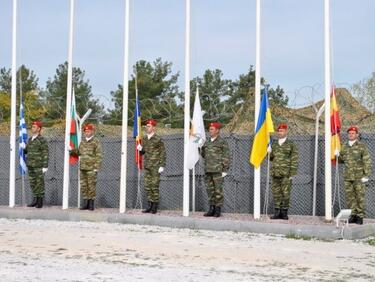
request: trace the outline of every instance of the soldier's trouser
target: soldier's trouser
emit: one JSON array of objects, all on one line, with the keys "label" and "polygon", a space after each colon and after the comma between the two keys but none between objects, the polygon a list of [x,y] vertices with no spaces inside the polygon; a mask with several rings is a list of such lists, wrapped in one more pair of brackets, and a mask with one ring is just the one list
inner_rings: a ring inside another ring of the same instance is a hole
[{"label": "soldier's trouser", "polygon": [[144,186],[147,193],[147,198],[149,202],[159,202],[159,193],[160,175],[158,171],[158,168],[149,168],[144,170]]},{"label": "soldier's trouser", "polygon": [[205,175],[206,189],[209,201],[209,205],[213,205],[221,207],[222,206],[224,201],[223,184],[223,178],[221,173],[206,173]]},{"label": "soldier's trouser", "polygon": [[274,207],[278,209],[287,209],[289,208],[290,198],[291,184],[291,180],[287,177],[272,177],[272,188],[274,203]]},{"label": "soldier's trouser", "polygon": [[359,180],[354,181],[350,181],[344,180],[344,186],[347,204],[348,208],[352,209],[352,214],[356,215],[362,218],[365,216],[365,184],[364,184]]},{"label": "soldier's trouser", "polygon": [[30,187],[32,191],[34,197],[44,197],[45,191],[44,175],[42,171],[42,168],[32,168],[28,167],[28,170]]},{"label": "soldier's trouser", "polygon": [[96,195],[97,171],[96,173],[94,170],[80,170],[80,182],[81,192],[83,196],[83,199],[95,199]]}]

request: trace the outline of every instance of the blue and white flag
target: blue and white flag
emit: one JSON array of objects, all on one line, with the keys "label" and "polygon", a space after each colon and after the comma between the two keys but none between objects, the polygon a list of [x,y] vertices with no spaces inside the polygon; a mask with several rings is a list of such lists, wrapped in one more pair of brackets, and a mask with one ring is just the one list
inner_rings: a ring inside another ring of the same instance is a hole
[{"label": "blue and white flag", "polygon": [[24,151],[28,138],[27,131],[27,127],[25,121],[24,114],[24,110],[22,102],[20,104],[20,110],[19,115],[20,113],[19,132],[19,155],[20,159],[19,160],[19,168],[21,175],[25,174],[27,169],[26,162],[26,157]]}]

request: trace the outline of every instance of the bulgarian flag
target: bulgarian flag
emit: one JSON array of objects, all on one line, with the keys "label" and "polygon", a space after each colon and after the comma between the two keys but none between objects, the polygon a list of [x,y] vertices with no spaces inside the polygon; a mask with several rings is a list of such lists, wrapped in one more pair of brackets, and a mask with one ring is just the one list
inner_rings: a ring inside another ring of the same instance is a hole
[{"label": "bulgarian flag", "polygon": [[331,105],[330,113],[331,125],[331,159],[334,165],[336,162],[335,151],[338,150],[340,151],[341,147],[340,137],[341,125],[339,114],[339,110],[336,99],[336,90],[334,84],[332,88],[331,99],[330,103]]},{"label": "bulgarian flag", "polygon": [[[73,90],[72,99],[71,112],[71,116],[70,135],[70,147],[73,149],[71,150],[78,149],[78,122],[76,109],[74,88]],[[73,165],[78,162],[79,157],[75,154],[71,154],[69,160],[69,164]]]}]

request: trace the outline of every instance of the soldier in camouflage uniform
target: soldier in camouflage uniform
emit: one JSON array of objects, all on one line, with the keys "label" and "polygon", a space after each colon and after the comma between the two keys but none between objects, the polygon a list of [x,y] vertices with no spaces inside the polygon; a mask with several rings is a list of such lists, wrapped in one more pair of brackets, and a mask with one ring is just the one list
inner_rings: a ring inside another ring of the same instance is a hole
[{"label": "soldier in camouflage uniform", "polygon": [[45,192],[44,174],[48,171],[48,145],[46,139],[40,134],[42,126],[42,123],[39,121],[33,121],[31,131],[32,135],[29,139],[24,151],[27,156],[27,165],[29,177],[30,186],[33,194],[33,202],[27,206],[31,207],[42,208],[43,206],[43,200]]},{"label": "soldier in camouflage uniform", "polygon": [[370,156],[367,147],[363,143],[358,140],[358,128],[355,126],[351,126],[348,130],[348,143],[343,146],[341,152],[337,151],[335,153],[338,158],[339,163],[344,163],[344,187],[346,196],[347,206],[352,210],[352,214],[349,219],[349,223],[363,224],[363,219],[365,215],[365,183],[367,183],[372,172],[372,166]]},{"label": "soldier in camouflage uniform", "polygon": [[270,160],[272,164],[271,174],[272,178],[272,188],[274,203],[275,213],[270,219],[281,219],[288,220],[288,213],[290,197],[292,177],[297,174],[298,158],[298,152],[294,143],[287,139],[287,132],[288,126],[285,124],[280,124],[277,129],[278,141],[272,143],[271,147],[268,148],[268,153],[270,153]]},{"label": "soldier in camouflage uniform", "polygon": [[156,128],[157,122],[152,119],[147,120],[145,128],[146,132],[146,136],[142,136],[142,145],[140,144],[136,147],[140,151],[144,158],[144,183],[145,189],[147,193],[147,197],[149,206],[142,212],[155,214],[157,211],[159,200],[159,193],[160,175],[164,170],[166,163],[166,153],[164,144],[161,139],[156,133]]},{"label": "soldier in camouflage uniform", "polygon": [[91,124],[85,124],[84,129],[85,138],[81,142],[79,148],[71,150],[70,153],[74,155],[78,155],[80,158],[79,166],[80,164],[80,185],[84,201],[83,206],[79,209],[84,210],[94,210],[94,202],[96,195],[96,191],[97,175],[98,171],[101,167],[102,157],[102,150],[100,141],[94,135],[94,126]]},{"label": "soldier in camouflage uniform", "polygon": [[221,208],[224,202],[223,179],[227,175],[229,168],[229,148],[226,141],[219,136],[220,132],[221,124],[217,122],[212,122],[209,126],[210,137],[202,147],[201,154],[205,162],[205,176],[206,188],[209,200],[209,210],[203,216],[209,216],[220,217],[221,213]]}]

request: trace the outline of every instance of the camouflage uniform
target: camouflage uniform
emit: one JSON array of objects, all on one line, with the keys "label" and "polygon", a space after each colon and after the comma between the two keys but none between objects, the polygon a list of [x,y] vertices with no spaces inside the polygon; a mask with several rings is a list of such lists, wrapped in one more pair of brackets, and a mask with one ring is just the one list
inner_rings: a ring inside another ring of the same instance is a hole
[{"label": "camouflage uniform", "polygon": [[160,167],[165,167],[166,163],[166,153],[164,144],[161,139],[157,134],[154,134],[149,140],[147,136],[143,136],[142,141],[142,147],[143,147],[141,152],[144,156],[144,183],[145,189],[147,193],[148,202],[153,203],[159,203],[159,193],[160,175],[158,171]]},{"label": "camouflage uniform", "polygon": [[43,198],[45,193],[44,175],[42,171],[43,168],[48,168],[48,146],[47,142],[45,138],[39,134],[34,140],[30,137],[27,145],[25,149],[25,154],[27,154],[27,163],[29,178],[30,186],[34,197],[39,197]]},{"label": "camouflage uniform", "polygon": [[272,177],[272,189],[275,209],[288,209],[289,207],[290,196],[291,186],[291,177],[297,174],[298,158],[298,152],[296,147],[293,142],[287,139],[280,147],[279,143],[277,141],[272,143],[272,151],[270,155],[270,159],[272,163],[271,175]]},{"label": "camouflage uniform", "polygon": [[348,207],[352,210],[352,215],[356,215],[362,219],[365,215],[365,184],[361,182],[361,178],[365,177],[369,178],[372,172],[372,166],[370,156],[367,147],[362,143],[357,140],[352,146],[345,144],[342,148],[339,158],[339,163],[344,163],[344,186],[346,197]]},{"label": "camouflage uniform", "polygon": [[207,140],[201,150],[201,154],[205,161],[205,175],[206,189],[209,200],[210,206],[222,207],[224,201],[223,182],[222,172],[228,173],[229,167],[229,150],[228,143],[224,139],[218,136],[213,142],[211,139]]},{"label": "camouflage uniform", "polygon": [[100,141],[94,136],[87,141],[85,137],[80,144],[79,149],[72,150],[71,154],[76,154],[80,156],[80,185],[83,197],[86,201],[88,199],[92,200],[95,199],[96,195],[97,169],[98,171],[101,167],[102,157],[102,150]]}]

